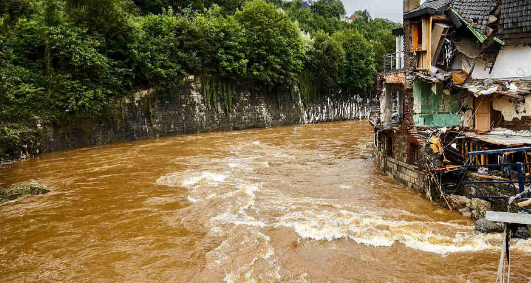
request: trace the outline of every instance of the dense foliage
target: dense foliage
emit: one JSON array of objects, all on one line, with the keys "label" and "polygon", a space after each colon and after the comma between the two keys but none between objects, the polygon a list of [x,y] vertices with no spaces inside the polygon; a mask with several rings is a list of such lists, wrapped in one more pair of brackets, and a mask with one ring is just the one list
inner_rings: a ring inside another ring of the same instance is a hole
[{"label": "dense foliage", "polygon": [[[235,84],[245,82],[268,90],[298,88],[306,101],[333,95],[351,96],[370,92],[374,86],[376,72],[381,70],[383,55],[394,50],[394,39],[390,30],[398,25],[383,19],[372,19],[368,11],[358,11],[353,22],[342,21],[345,10],[340,0],[322,0],[306,3],[301,1],[262,0],[35,0],[1,0],[0,8],[0,122],[16,121],[38,115],[49,121],[61,121],[74,115],[95,117],[103,114],[114,100],[141,89],[150,88],[168,88],[178,86],[190,75],[202,78],[207,99],[232,99],[228,94]],[[230,107],[230,101],[225,101],[226,107]]]}]

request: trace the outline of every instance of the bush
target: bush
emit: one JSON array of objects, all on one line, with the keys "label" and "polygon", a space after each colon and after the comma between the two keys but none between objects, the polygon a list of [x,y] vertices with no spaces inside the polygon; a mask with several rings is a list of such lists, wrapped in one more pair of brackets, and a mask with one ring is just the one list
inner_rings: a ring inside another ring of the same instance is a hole
[{"label": "bush", "polygon": [[288,19],[288,16],[277,10],[273,4],[269,4],[263,1],[246,2],[244,9],[236,12],[236,18],[244,28],[245,36],[247,43],[246,56],[249,61],[248,66],[248,73],[251,78],[266,85],[272,86],[282,84],[289,84],[294,82],[297,75],[301,70],[303,65],[303,55],[302,43],[297,25]]}]

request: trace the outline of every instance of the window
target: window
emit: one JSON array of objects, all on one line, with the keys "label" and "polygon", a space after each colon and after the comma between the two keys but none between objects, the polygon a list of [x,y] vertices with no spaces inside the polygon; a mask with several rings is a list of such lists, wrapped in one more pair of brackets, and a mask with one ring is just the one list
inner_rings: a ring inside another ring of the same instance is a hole
[{"label": "window", "polygon": [[412,35],[413,51],[422,50],[422,23],[420,22],[414,22],[416,23],[412,23]]},{"label": "window", "polygon": [[415,164],[413,163],[417,163],[419,154],[419,145],[415,143],[411,143],[409,144],[408,155],[408,163]]},{"label": "window", "polygon": [[417,69],[422,70],[429,70],[431,67],[431,41],[432,21],[432,17],[425,17],[419,22],[412,23],[412,37],[413,51],[417,51],[418,58]]}]

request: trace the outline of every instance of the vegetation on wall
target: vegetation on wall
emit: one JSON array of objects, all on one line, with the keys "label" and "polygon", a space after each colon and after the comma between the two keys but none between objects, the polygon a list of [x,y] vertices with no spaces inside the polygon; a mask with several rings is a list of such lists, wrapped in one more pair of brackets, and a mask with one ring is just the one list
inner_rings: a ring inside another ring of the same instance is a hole
[{"label": "vegetation on wall", "polygon": [[0,113],[0,124],[24,120],[37,115],[47,122],[59,122],[75,116],[97,117],[105,113],[108,106],[123,96],[145,88],[170,88],[180,85],[186,77],[192,75],[203,78],[203,95],[208,105],[221,105],[227,113],[232,106],[235,85],[242,81],[267,90],[299,88],[305,100],[309,101],[333,95],[348,97],[371,91],[375,83],[375,73],[380,70],[383,54],[394,51],[394,39],[390,32],[397,24],[381,19],[372,19],[368,11],[358,11],[356,19],[351,22],[342,21],[345,10],[340,0],[321,0],[312,2],[273,0],[181,0],[177,1],[157,0],[2,0],[0,4]]}]

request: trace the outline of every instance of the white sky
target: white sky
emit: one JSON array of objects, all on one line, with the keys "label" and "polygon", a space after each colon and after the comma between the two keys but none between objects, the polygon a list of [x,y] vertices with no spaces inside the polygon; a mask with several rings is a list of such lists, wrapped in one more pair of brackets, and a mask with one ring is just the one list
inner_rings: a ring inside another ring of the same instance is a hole
[{"label": "white sky", "polygon": [[[346,9],[347,15],[351,15],[357,10],[369,10],[373,18],[386,18],[395,22],[402,22],[403,0],[342,0]],[[421,0],[422,4],[425,0]]]}]

